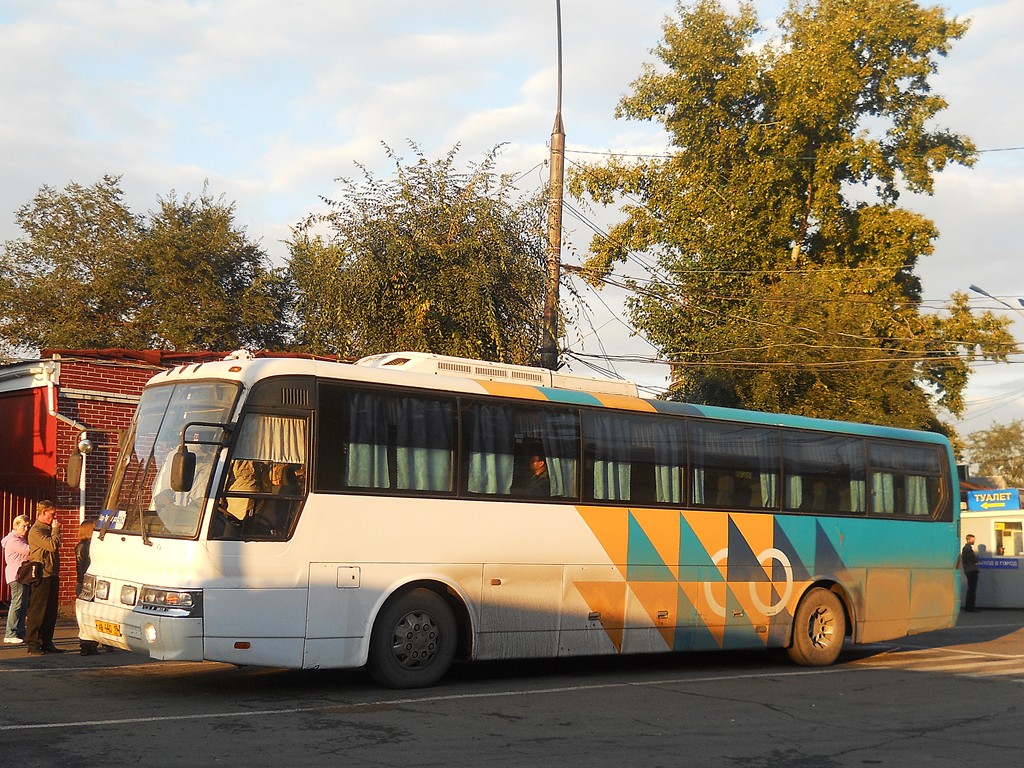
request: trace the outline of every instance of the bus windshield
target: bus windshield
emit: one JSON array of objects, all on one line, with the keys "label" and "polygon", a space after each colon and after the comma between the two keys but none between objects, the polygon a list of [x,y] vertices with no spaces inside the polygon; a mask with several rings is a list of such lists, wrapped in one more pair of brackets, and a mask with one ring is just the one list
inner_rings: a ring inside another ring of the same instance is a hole
[{"label": "bus windshield", "polygon": [[[225,430],[217,425],[227,425],[238,394],[238,385],[232,382],[198,381],[151,387],[144,391],[135,417],[123,444],[118,464],[108,493],[106,510],[98,528],[150,537],[191,538],[197,535],[209,495],[213,472],[226,436]],[[192,488],[185,492],[175,492],[170,485],[171,460],[176,449],[183,441],[197,458]]]}]

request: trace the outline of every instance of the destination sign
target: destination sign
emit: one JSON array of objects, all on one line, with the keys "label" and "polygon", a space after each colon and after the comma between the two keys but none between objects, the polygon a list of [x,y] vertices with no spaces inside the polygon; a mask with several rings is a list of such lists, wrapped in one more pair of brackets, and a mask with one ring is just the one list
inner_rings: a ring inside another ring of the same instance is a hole
[{"label": "destination sign", "polygon": [[969,511],[977,511],[1021,510],[1019,489],[994,489],[990,490],[976,490],[968,491],[967,499]]},{"label": "destination sign", "polygon": [[993,557],[989,558],[980,558],[978,564],[979,568],[996,569],[1013,569],[1015,570],[1020,568],[1020,559],[1013,557]]}]

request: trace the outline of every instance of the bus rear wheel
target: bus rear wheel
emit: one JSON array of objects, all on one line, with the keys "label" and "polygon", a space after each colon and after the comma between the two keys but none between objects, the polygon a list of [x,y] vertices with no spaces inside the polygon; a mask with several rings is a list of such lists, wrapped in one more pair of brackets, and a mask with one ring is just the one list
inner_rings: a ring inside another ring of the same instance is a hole
[{"label": "bus rear wheel", "polygon": [[809,591],[799,603],[794,619],[792,644],[787,650],[790,659],[796,663],[805,666],[826,666],[835,662],[841,650],[846,632],[846,622],[842,605],[838,597],[828,589],[814,588]]},{"label": "bus rear wheel", "polygon": [[370,641],[368,668],[371,675],[378,683],[391,688],[415,688],[433,685],[443,677],[454,658],[457,642],[457,630],[453,612],[447,603],[435,593],[427,589],[420,588],[394,598],[385,604],[375,622]]}]

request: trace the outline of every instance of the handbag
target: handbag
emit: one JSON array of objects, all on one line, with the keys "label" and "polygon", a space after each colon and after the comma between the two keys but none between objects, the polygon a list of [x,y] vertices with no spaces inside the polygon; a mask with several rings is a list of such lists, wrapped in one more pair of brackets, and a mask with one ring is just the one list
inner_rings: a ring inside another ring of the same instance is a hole
[{"label": "handbag", "polygon": [[26,561],[20,567],[17,573],[16,581],[22,585],[33,586],[39,584],[43,578],[43,566],[41,562],[35,561]]}]

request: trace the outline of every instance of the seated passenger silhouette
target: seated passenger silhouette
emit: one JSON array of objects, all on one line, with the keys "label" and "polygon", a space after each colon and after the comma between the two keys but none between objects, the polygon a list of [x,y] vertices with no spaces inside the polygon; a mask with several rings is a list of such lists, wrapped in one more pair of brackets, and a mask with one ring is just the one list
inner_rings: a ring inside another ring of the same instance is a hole
[{"label": "seated passenger silhouette", "polygon": [[530,474],[520,490],[522,495],[533,498],[550,496],[550,481],[546,461],[542,455],[535,453],[531,455],[529,464]]}]

